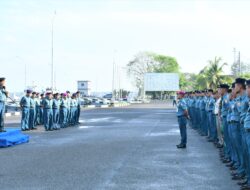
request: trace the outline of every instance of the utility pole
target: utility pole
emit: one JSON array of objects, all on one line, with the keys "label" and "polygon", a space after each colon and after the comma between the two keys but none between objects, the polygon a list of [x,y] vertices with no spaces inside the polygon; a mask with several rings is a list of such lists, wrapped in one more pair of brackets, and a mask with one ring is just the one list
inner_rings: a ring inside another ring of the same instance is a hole
[{"label": "utility pole", "polygon": [[112,86],[112,99],[116,98],[115,97],[114,95],[115,89],[115,66],[116,68],[115,59],[115,55],[116,51],[114,49],[113,62],[113,73]]},{"label": "utility pole", "polygon": [[242,72],[242,68],[241,61],[241,57],[240,50],[238,54],[238,59],[239,69],[239,73],[241,76]]},{"label": "utility pole", "polygon": [[25,62],[25,72],[24,70],[25,76],[25,90],[27,87],[27,66]]},{"label": "utility pole", "polygon": [[56,14],[56,11],[55,11],[52,18],[52,23],[51,28],[52,26],[51,31],[51,41],[52,39],[51,44],[51,90],[53,90],[54,86],[54,22]]}]

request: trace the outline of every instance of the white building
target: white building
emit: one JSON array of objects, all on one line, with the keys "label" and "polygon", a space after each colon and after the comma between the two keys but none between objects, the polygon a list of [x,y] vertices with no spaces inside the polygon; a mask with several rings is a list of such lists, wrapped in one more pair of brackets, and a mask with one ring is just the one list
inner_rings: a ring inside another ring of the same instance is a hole
[{"label": "white building", "polygon": [[77,81],[77,89],[81,94],[83,96],[90,96],[91,91],[90,84],[92,82],[88,81]]}]

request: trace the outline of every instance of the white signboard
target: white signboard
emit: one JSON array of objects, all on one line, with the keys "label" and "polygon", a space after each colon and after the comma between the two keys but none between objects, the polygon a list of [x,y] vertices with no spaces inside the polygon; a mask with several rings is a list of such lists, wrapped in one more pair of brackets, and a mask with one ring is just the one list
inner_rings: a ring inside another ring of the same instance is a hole
[{"label": "white signboard", "polygon": [[144,90],[145,92],[150,91],[178,91],[179,89],[179,75],[176,73],[146,73],[144,76]]}]

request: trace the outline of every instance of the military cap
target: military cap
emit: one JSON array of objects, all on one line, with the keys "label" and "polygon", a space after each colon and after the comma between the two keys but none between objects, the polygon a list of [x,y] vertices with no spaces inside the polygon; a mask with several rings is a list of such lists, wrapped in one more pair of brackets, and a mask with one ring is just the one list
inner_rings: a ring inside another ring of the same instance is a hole
[{"label": "military cap", "polygon": [[26,94],[27,92],[28,94],[32,93],[32,90],[26,90]]},{"label": "military cap", "polygon": [[227,84],[220,84],[220,88],[229,89],[229,85]]},{"label": "military cap", "polygon": [[235,82],[233,83],[232,84],[231,88],[235,88]]},{"label": "military cap", "polygon": [[232,91],[232,89],[228,89],[228,93],[231,93]]},{"label": "military cap", "polygon": [[185,95],[185,92],[183,91],[178,91],[177,94],[180,95]]},{"label": "military cap", "polygon": [[213,89],[209,89],[206,91],[211,92],[213,93]]},{"label": "military cap", "polygon": [[49,95],[53,93],[49,91],[45,93],[47,94],[45,95]]},{"label": "military cap", "polygon": [[6,78],[2,77],[0,78],[0,82],[4,81],[5,79]]},{"label": "military cap", "polygon": [[235,80],[235,84],[240,84],[245,85],[246,81],[246,79],[242,78],[236,78]]},{"label": "military cap", "polygon": [[32,93],[33,94],[37,94],[34,90]]},{"label": "military cap", "polygon": [[250,85],[250,80],[246,80],[246,85]]}]

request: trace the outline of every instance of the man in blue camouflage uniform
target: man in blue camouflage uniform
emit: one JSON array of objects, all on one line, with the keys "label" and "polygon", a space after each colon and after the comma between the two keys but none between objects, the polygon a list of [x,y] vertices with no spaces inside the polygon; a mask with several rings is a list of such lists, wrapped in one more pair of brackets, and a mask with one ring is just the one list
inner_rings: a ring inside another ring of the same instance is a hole
[{"label": "man in blue camouflage uniform", "polygon": [[78,90],[76,93],[77,107],[77,117],[76,115],[77,119],[77,124],[80,124],[79,119],[80,119],[81,109],[81,98],[80,93]]},{"label": "man in blue camouflage uniform", "polygon": [[47,92],[46,94],[46,98],[43,99],[42,103],[44,118],[44,127],[46,131],[53,131],[53,109],[52,109],[53,107],[52,92]]},{"label": "man in blue camouflage uniform", "polygon": [[5,78],[1,77],[3,78],[0,78],[0,133],[5,132],[6,132],[4,128],[4,122],[5,106],[6,100],[8,96],[8,93],[5,88]]},{"label": "man in blue camouflage uniform", "polygon": [[27,94],[23,97],[22,98],[20,102],[20,106],[22,111],[21,126],[21,130],[23,131],[30,130],[29,127],[29,120],[30,104],[31,101],[30,98],[32,92],[31,90],[27,90],[26,93]]},{"label": "man in blue camouflage uniform", "polygon": [[214,114],[215,100],[213,96],[213,91],[214,90],[210,89],[208,91],[209,100],[208,101],[208,116],[209,136],[208,140],[209,142],[213,142],[216,143],[217,141],[216,123],[216,119]]},{"label": "man in blue camouflage uniform", "polygon": [[36,92],[32,92],[32,95],[30,99],[30,103],[29,118],[29,128],[30,130],[34,130],[36,129],[35,125],[35,121],[36,117],[35,119],[36,113]]},{"label": "man in blue camouflage uniform", "polygon": [[228,126],[227,117],[229,106],[229,97],[228,92],[229,86],[226,84],[221,84],[220,87],[221,94],[222,98],[221,113],[221,118],[223,127],[224,143],[224,156],[223,163],[229,163],[231,161],[230,158],[229,140],[228,133]]},{"label": "man in blue camouflage uniform", "polygon": [[181,142],[178,146],[177,144],[177,148],[186,148],[187,140],[187,127],[186,129],[187,122],[187,118],[189,118],[188,114],[187,105],[184,99],[185,92],[181,91],[177,93],[178,97],[177,110],[176,116],[177,115],[180,132],[181,138]]},{"label": "man in blue camouflage uniform", "polygon": [[232,84],[231,102],[229,112],[231,112],[230,116],[229,127],[229,135],[232,143],[231,144],[232,152],[231,157],[232,155],[231,160],[233,160],[234,164],[232,165],[231,170],[233,170],[232,174],[233,176],[233,180],[241,179],[244,177],[245,173],[245,169],[243,163],[243,157],[241,148],[241,144],[240,125],[240,115],[238,106],[238,102],[239,92],[238,93],[236,88],[235,90],[235,83]]},{"label": "man in blue camouflage uniform", "polygon": [[249,103],[250,95],[250,80],[248,80],[246,81],[247,87],[247,91],[248,105],[248,109],[245,117],[244,122],[243,128],[245,132],[244,134],[246,151],[247,154],[244,154],[245,157],[244,158],[246,161],[246,178],[245,185],[242,186],[242,190],[250,190],[250,157],[250,101]]},{"label": "man in blue camouflage uniform", "polygon": [[53,129],[55,130],[59,130],[60,128],[59,119],[60,121],[60,106],[61,102],[59,93],[55,93],[54,95],[53,104]]}]

